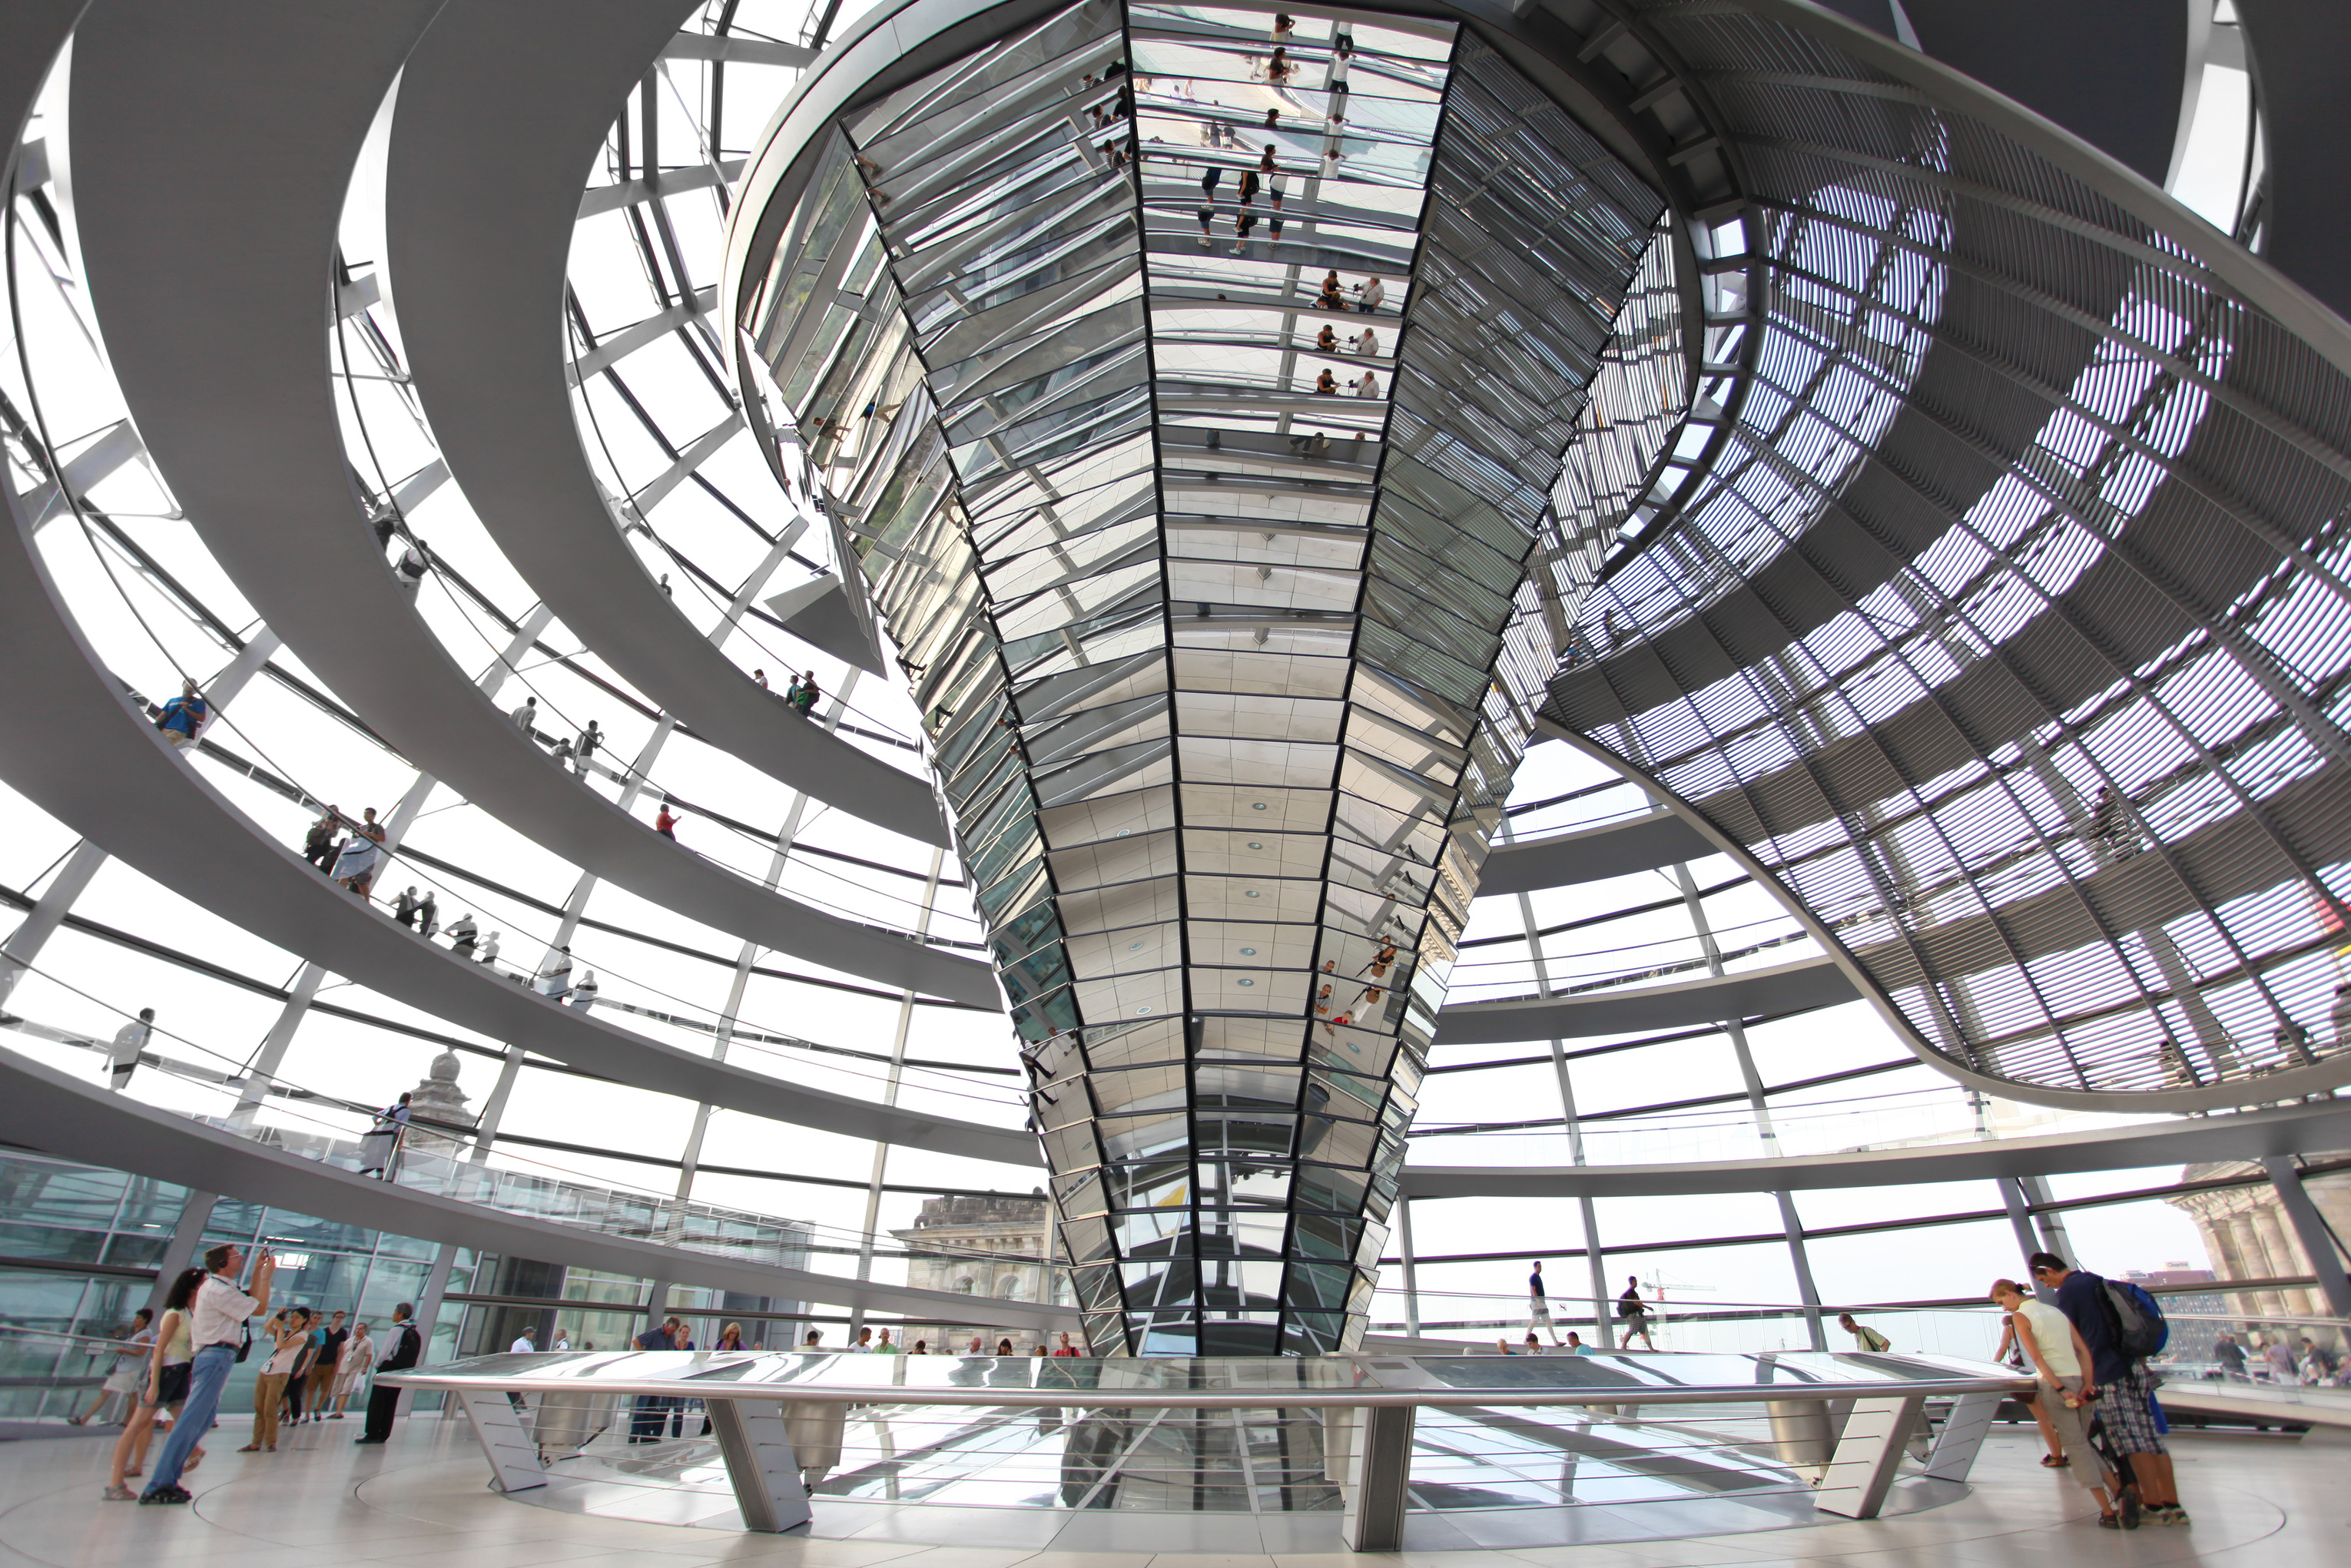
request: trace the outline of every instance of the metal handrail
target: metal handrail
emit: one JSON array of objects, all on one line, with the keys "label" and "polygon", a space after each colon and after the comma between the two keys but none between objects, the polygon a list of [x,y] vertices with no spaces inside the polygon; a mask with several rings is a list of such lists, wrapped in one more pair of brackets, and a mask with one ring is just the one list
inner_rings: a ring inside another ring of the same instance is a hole
[{"label": "metal handrail", "polygon": [[[1279,1408],[1368,1409],[1518,1406],[1824,1403],[1870,1397],[1935,1398],[2032,1392],[2035,1380],[2003,1370],[1997,1375],[1904,1380],[1708,1385],[1591,1385],[1548,1388],[1477,1388],[1261,1387],[1216,1391],[1135,1386],[915,1386],[889,1383],[842,1385],[707,1381],[690,1373],[677,1377],[583,1378],[516,1372],[464,1372],[460,1362],[444,1367],[380,1374],[377,1384],[419,1389],[692,1398],[702,1401],[804,1405],[928,1405],[1032,1408],[1102,1407],[1228,1410]],[[1069,1370],[1071,1359],[1088,1366],[1137,1364],[1126,1359],[967,1356],[939,1359]],[[761,1359],[837,1359],[839,1353],[770,1352],[705,1364],[714,1369]],[[667,1353],[699,1358],[703,1353]]]}]

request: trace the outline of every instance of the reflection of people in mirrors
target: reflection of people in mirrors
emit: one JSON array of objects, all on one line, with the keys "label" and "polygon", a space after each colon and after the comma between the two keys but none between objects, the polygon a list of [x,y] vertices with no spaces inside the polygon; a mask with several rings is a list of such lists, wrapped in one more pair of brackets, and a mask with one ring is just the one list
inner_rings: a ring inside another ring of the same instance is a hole
[{"label": "reflection of people in mirrors", "polygon": [[1321,329],[1317,337],[1315,345],[1318,350],[1327,352],[1335,351],[1337,340],[1335,331],[1332,326],[1325,324]]}]

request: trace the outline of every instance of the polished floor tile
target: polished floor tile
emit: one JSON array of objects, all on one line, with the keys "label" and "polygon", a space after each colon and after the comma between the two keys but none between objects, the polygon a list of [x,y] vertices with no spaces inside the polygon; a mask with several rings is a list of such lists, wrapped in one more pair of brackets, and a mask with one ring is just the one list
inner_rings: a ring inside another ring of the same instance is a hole
[{"label": "polished floor tile", "polygon": [[[99,1501],[110,1444],[104,1437],[0,1445],[0,1568],[1340,1568],[1363,1560],[1339,1548],[1336,1516],[1319,1513],[1155,1513],[1134,1511],[949,1507],[820,1499],[811,1533],[748,1535],[726,1499],[663,1479],[692,1467],[650,1462],[623,1480],[566,1481],[508,1498],[486,1490],[480,1453],[460,1422],[411,1421],[387,1448],[302,1441],[264,1457],[221,1451],[192,1479],[193,1507],[146,1508]],[[1887,1518],[1799,1523],[1786,1506],[1719,1496],[1575,1507],[1458,1509],[1408,1515],[1405,1552],[1378,1559],[1384,1568],[2304,1568],[2345,1560],[2351,1507],[2351,1447],[2224,1434],[2179,1434],[2175,1460],[2194,1526],[2100,1532],[2090,1500],[2061,1475],[2039,1469],[2030,1431],[1994,1434],[1967,1490],[1906,1480]]]}]

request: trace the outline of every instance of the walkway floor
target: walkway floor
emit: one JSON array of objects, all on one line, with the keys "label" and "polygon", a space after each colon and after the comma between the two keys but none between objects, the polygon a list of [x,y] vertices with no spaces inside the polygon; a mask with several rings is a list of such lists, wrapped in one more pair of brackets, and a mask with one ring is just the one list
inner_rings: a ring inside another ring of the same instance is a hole
[{"label": "walkway floor", "polygon": [[[243,1423],[234,1420],[215,1434],[212,1459],[190,1480],[197,1500],[183,1510],[99,1501],[110,1442],[96,1438],[6,1446],[0,1459],[0,1568],[161,1568],[216,1563],[223,1568],[318,1568],[319,1563],[387,1563],[431,1568],[692,1568],[700,1564],[771,1564],[778,1568],[1338,1568],[1359,1560],[1347,1553],[1169,1551],[1179,1524],[1167,1514],[1110,1515],[1101,1526],[1123,1539],[1107,1550],[1041,1551],[1016,1540],[1024,1519],[1046,1511],[820,1510],[818,1526],[832,1538],[774,1537],[575,1515],[526,1506],[486,1490],[480,1452],[462,1427],[429,1418],[408,1424],[385,1448],[354,1449],[355,1419],[288,1430],[274,1457],[235,1454]],[[1978,1465],[1972,1496],[1906,1518],[1681,1541],[1406,1552],[1376,1560],[1407,1568],[2075,1568],[2086,1564],[2294,1568],[2340,1559],[2346,1448],[2274,1437],[2182,1433],[2176,1444],[2183,1496],[2197,1523],[2121,1534],[2098,1531],[2078,1490],[2037,1466],[2030,1430],[1995,1433]],[[974,1531],[973,1513],[1003,1513],[1000,1529]]]}]

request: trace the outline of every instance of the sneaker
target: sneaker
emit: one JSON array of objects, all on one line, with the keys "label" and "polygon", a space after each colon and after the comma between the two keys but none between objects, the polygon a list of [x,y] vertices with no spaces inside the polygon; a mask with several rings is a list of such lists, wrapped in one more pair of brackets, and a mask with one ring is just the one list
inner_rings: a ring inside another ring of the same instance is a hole
[{"label": "sneaker", "polygon": [[192,1500],[191,1495],[183,1489],[176,1485],[147,1491],[137,1500],[141,1505],[161,1504],[172,1505],[184,1505]]},{"label": "sneaker", "polygon": [[102,1500],[108,1501],[137,1501],[140,1496],[126,1486],[117,1485],[110,1485],[102,1494]]}]

